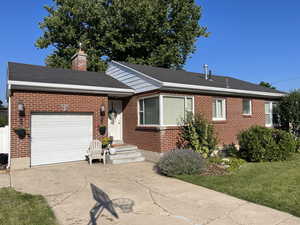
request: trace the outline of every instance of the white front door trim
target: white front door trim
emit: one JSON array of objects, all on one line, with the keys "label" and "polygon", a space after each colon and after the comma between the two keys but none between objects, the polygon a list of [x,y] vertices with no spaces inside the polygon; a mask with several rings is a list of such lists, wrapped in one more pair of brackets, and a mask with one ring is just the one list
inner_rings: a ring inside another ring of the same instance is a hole
[{"label": "white front door trim", "polygon": [[115,120],[116,121],[112,121],[109,117],[108,120],[108,136],[113,136],[113,142],[116,143],[123,143],[123,109],[122,100],[118,100],[110,99],[108,101],[109,108],[108,111],[109,113],[113,106],[113,109],[117,112],[117,116]]}]

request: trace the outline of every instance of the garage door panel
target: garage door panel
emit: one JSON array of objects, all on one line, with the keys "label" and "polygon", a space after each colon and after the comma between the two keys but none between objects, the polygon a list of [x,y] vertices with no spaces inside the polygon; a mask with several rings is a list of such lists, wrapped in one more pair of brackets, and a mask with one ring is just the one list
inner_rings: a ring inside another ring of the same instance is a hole
[{"label": "garage door panel", "polygon": [[92,115],[82,114],[34,114],[32,117],[32,148],[31,157],[32,165],[38,165],[74,161],[85,159],[85,155],[92,137]]}]

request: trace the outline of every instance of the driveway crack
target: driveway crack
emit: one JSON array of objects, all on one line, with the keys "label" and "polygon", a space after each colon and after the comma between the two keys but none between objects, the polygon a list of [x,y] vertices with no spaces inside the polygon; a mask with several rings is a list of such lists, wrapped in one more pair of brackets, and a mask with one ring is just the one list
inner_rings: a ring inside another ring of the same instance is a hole
[{"label": "driveway crack", "polygon": [[223,215],[209,220],[202,224],[204,225],[208,225],[217,220],[226,218],[227,217],[233,221],[237,224],[240,225],[244,225],[240,223],[235,220],[231,217],[231,214],[238,209],[243,206],[249,204],[248,202],[243,202],[245,203],[240,204],[236,207],[231,210],[230,210]]},{"label": "driveway crack", "polygon": [[152,190],[151,188],[144,184],[139,182],[140,181],[134,180],[136,184],[140,185],[141,186],[147,190],[150,197],[152,201],[152,203],[158,207],[163,211],[168,214],[169,217],[172,213],[167,209],[158,203],[155,199],[153,195],[153,193],[160,195],[164,197],[168,197],[166,196],[165,196],[158,192]]},{"label": "driveway crack", "polygon": [[165,216],[171,217],[182,220],[189,223],[193,225],[201,225],[199,224],[194,224],[194,223],[191,219],[187,218],[184,216],[176,215],[168,210],[168,209],[164,207],[159,203],[155,199],[153,195],[154,194],[160,195],[160,196],[168,198],[169,197],[158,192],[153,190],[149,187],[146,185],[142,183],[137,180],[134,180],[136,184],[140,185],[141,186],[147,190],[150,197],[152,201],[152,203],[162,210],[164,212],[168,215]]},{"label": "driveway crack", "polygon": [[[84,179],[85,183],[84,181],[84,185],[83,185],[79,188],[76,190],[72,192],[66,192],[64,193],[69,193],[66,197],[57,202],[56,204],[52,205],[52,208],[54,208],[60,205],[72,196],[80,192],[86,187],[88,183],[87,181],[87,177],[85,175]],[[61,194],[63,194],[62,192]],[[49,196],[51,196],[50,194]],[[54,194],[53,196],[55,196]]]}]

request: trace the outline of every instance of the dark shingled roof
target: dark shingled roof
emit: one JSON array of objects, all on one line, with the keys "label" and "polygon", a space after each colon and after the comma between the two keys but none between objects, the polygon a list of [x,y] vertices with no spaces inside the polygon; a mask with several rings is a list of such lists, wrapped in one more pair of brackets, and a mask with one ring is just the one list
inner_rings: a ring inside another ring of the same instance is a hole
[{"label": "dark shingled roof", "polygon": [[126,66],[143,73],[157,80],[164,82],[178,83],[182,84],[193,85],[206,86],[211,87],[226,88],[242,90],[253,91],[267,92],[274,93],[285,93],[280,91],[265,87],[245,81],[226,76],[220,76],[212,75],[212,81],[205,79],[205,75],[200,73],[188,72],[184,70],[175,70],[163,68],[141,65],[134,64],[123,62],[118,62]]},{"label": "dark shingled roof", "polygon": [[130,87],[107,75],[103,72],[97,72],[77,71],[68,69],[48,68],[50,67],[32,65],[17,63],[9,62],[8,65],[9,76],[8,80],[21,81],[33,82],[50,83],[64,84],[77,85],[81,85],[101,87],[122,88],[126,89],[130,89]]}]

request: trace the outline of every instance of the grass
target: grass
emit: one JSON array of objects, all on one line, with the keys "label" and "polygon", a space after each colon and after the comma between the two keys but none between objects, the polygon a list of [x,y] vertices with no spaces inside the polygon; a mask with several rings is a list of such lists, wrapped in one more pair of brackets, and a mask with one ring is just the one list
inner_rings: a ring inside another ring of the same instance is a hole
[{"label": "grass", "polygon": [[32,195],[24,193],[18,192],[11,188],[0,188],[0,225],[58,225],[57,221],[52,210],[48,205],[44,197],[37,195]]},{"label": "grass", "polygon": [[229,175],[219,176],[202,176],[182,175],[177,177],[181,180],[205,187],[234,196],[238,198],[246,200],[273,208],[293,214],[300,217],[300,154],[295,154],[292,159],[283,162],[257,163],[244,163],[241,169]]}]

